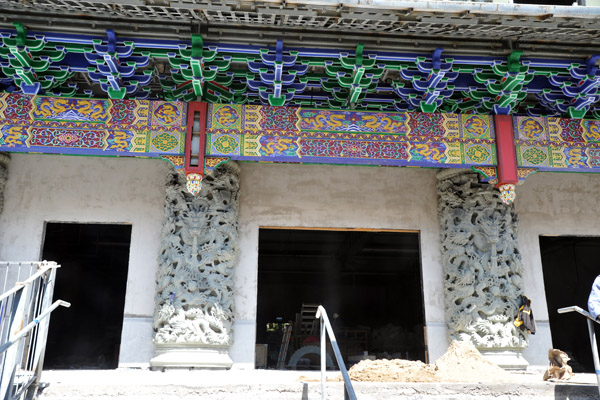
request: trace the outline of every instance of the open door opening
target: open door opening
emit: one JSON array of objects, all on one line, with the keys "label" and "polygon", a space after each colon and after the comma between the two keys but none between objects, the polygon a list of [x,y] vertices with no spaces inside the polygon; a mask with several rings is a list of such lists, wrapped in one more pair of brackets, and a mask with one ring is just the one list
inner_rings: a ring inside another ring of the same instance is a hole
[{"label": "open door opening", "polygon": [[44,364],[44,369],[117,369],[124,309],[131,233],[132,225],[61,223],[47,223],[42,258],[51,261],[55,261],[61,265],[57,275],[54,293],[54,298],[69,301],[72,305],[70,309],[60,309],[52,314],[48,335]]},{"label": "open door opening", "polygon": [[[589,339],[587,323],[584,317],[576,313],[557,314],[557,309],[564,307],[575,305],[587,310],[587,301],[594,280],[600,272],[598,261],[600,257],[600,237],[582,237],[562,236],[558,237],[540,236],[540,245],[545,289],[553,347],[566,352],[571,358],[569,364],[575,372],[595,373]],[[596,336],[600,333],[596,323]]]},{"label": "open door opening", "polygon": [[[262,228],[259,233],[258,293],[257,306],[257,367],[305,369],[317,368],[320,362],[317,354],[319,330],[314,314],[317,305],[322,304],[329,314],[345,363],[350,365],[363,359],[396,358],[426,361],[426,347],[424,337],[424,313],[418,232],[282,229]],[[286,352],[280,356],[287,328],[292,327]]]}]

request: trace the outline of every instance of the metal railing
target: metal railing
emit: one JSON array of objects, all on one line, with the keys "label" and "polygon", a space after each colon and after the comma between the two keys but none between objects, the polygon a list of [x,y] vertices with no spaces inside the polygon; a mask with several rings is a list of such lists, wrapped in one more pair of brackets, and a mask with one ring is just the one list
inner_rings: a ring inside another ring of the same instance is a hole
[{"label": "metal railing", "polygon": [[328,334],[333,351],[344,381],[344,400],[357,400],[351,381],[346,368],[330,322],[326,312],[323,306],[319,306],[316,313],[316,318],[320,320],[320,343],[321,347],[320,352],[321,382],[321,398],[322,400],[326,399],[325,385],[326,355],[326,338]]},{"label": "metal railing", "polygon": [[[34,397],[41,374],[46,344],[50,313],[59,306],[70,307],[69,303],[59,300],[51,304],[52,300],[56,270],[60,266],[53,262],[30,262],[8,263],[0,263],[0,273],[3,280],[4,293],[0,294],[0,400],[13,400],[25,398],[30,399]],[[26,276],[27,280],[19,281]],[[5,290],[10,285],[11,289]]]},{"label": "metal railing", "polygon": [[595,370],[597,380],[599,395],[600,393],[600,363],[598,353],[598,349],[597,345],[595,332],[594,327],[594,323],[600,323],[599,321],[594,319],[588,312],[577,306],[571,306],[558,309],[557,312],[560,313],[576,312],[586,317],[587,322],[592,353]]}]

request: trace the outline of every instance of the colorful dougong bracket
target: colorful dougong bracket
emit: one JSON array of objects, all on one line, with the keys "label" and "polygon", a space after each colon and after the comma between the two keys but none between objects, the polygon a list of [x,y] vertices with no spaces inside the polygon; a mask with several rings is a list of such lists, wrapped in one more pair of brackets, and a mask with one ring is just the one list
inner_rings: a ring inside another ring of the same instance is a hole
[{"label": "colorful dougong bracket", "polygon": [[[471,166],[471,170],[478,173],[480,177],[480,181],[494,185],[498,183],[498,178],[497,171],[496,167]],[[529,176],[537,172],[539,170],[535,168],[518,168],[517,172],[518,176],[518,185],[522,185]]]},{"label": "colorful dougong bracket", "polygon": [[[472,166],[471,169],[480,175],[480,181],[494,184],[500,192],[500,196],[505,204],[511,204],[516,198],[516,185],[511,183],[499,184],[498,186],[498,177],[496,167],[480,167]],[[537,169],[529,168],[518,168],[517,175],[518,173],[518,186],[524,183],[527,177],[538,171]]]},{"label": "colorful dougong bracket", "polygon": [[[25,94],[33,95],[40,94],[45,90],[53,89],[64,84],[66,80],[73,76],[68,67],[60,65],[51,65],[63,60],[65,56],[65,47],[52,49],[52,45],[47,47],[44,39],[38,37],[31,39],[27,37],[27,31],[21,23],[16,22],[14,25],[16,29],[16,37],[2,37],[2,46],[0,46],[0,72],[8,78],[14,79],[14,84]],[[6,80],[5,84],[11,84]],[[7,62],[2,62],[3,58]]]},{"label": "colorful dougong bracket", "polygon": [[486,86],[487,92],[472,92],[469,94],[471,98],[481,101],[483,109],[496,114],[503,115],[508,115],[515,109],[520,102],[526,98],[527,92],[523,90],[524,85],[528,84],[533,79],[533,75],[528,74],[529,66],[521,64],[520,59],[522,52],[516,50],[508,56],[506,65],[499,63],[495,63],[492,67],[492,73],[476,72],[473,74],[475,81]]},{"label": "colorful dougong bracket", "polygon": [[569,65],[568,70],[569,74],[567,75],[558,71],[553,71],[549,74],[548,83],[561,91],[557,93],[553,93],[548,89],[544,90],[537,96],[540,102],[545,108],[554,110],[558,115],[565,114],[574,119],[582,119],[593,105],[600,100],[600,74],[598,70],[597,63],[600,56],[594,55],[587,60],[585,67],[581,67],[580,63],[573,63]]},{"label": "colorful dougong bracket", "polygon": [[480,181],[495,185],[498,189],[500,193],[500,197],[505,204],[509,205],[515,201],[516,197],[516,190],[515,184],[510,183],[498,184],[498,178],[497,169],[494,167],[480,167],[472,166],[471,169],[472,170],[480,175]]},{"label": "colorful dougong bracket", "polygon": [[475,166],[471,166],[471,170],[478,173],[480,182],[483,182],[491,184],[495,184],[498,182],[497,171],[495,167],[487,167]]},{"label": "colorful dougong bracket", "polygon": [[112,30],[101,36],[50,32],[30,32],[21,23],[15,23],[13,29],[0,28],[0,92],[62,97],[92,98],[102,92],[110,99],[203,101],[213,103],[282,106],[391,112],[420,111],[430,113],[518,114],[539,117],[600,118],[600,55],[591,53],[585,58],[552,59],[523,57],[520,52],[513,52],[508,56],[480,56],[452,54],[450,49],[437,48],[431,53],[403,53],[366,50],[360,44],[351,49],[284,47],[281,39],[272,47],[217,42],[205,43],[198,34],[185,41],[116,37]]},{"label": "colorful dougong bracket", "polygon": [[[217,48],[204,49],[203,40],[200,35],[192,35],[192,41],[191,48],[179,48],[179,56],[169,57],[169,64],[173,69],[171,73],[173,81],[172,88],[167,88],[163,83],[163,89],[172,91],[172,96],[176,98],[183,98],[191,101],[193,97],[200,97],[204,96],[206,91],[205,84],[212,81],[222,85],[225,81],[219,82],[219,78],[218,74],[228,70],[231,62],[231,56],[218,56]],[[192,97],[183,97],[186,94],[191,94]]]},{"label": "colorful dougong bracket", "polygon": [[204,175],[211,175],[217,167],[226,163],[231,160],[230,159],[229,157],[205,157],[204,170]]},{"label": "colorful dougong bracket", "polygon": [[294,98],[294,94],[303,92],[307,86],[306,83],[300,83],[296,82],[298,76],[306,74],[308,67],[308,63],[296,65],[297,57],[297,52],[292,52],[287,55],[284,54],[282,41],[277,39],[275,51],[275,54],[270,54],[268,49],[261,49],[260,52],[261,61],[248,62],[248,69],[253,73],[258,74],[258,79],[248,79],[247,84],[250,89],[258,92],[261,102],[273,106],[283,106]]},{"label": "colorful dougong bracket", "polygon": [[346,53],[341,53],[339,62],[325,61],[325,68],[328,76],[335,78],[335,81],[325,81],[322,85],[324,90],[331,93],[335,100],[330,102],[330,106],[334,108],[354,107],[354,104],[361,102],[368,93],[375,92],[378,80],[385,71],[376,64],[376,57],[372,58],[364,57],[363,52],[364,45],[359,43],[356,48],[354,58]]},{"label": "colorful dougong bracket", "polygon": [[134,43],[129,41],[118,43],[115,33],[111,30],[106,30],[107,35],[106,44],[103,44],[103,40],[97,38],[93,42],[93,51],[87,51],[83,53],[88,63],[93,66],[88,68],[88,75],[92,82],[99,83],[102,90],[107,93],[111,99],[124,99],[127,95],[142,99],[148,96],[148,92],[141,90],[142,87],[148,85],[152,79],[152,70],[145,70],[141,75],[136,73],[136,69],[146,67],[149,63],[149,57],[145,56],[134,56]]},{"label": "colorful dougong bracket", "polygon": [[419,109],[423,112],[433,113],[443,104],[444,100],[453,95],[454,91],[454,87],[448,84],[458,79],[458,72],[451,72],[452,67],[452,63],[447,62],[443,62],[441,56],[443,49],[439,48],[432,53],[431,62],[427,62],[425,57],[419,57],[416,62],[417,70],[405,68],[400,68],[400,76],[404,79],[412,83],[413,88],[407,88],[403,82],[394,82],[393,85],[396,93],[401,97],[409,104],[411,109]]}]

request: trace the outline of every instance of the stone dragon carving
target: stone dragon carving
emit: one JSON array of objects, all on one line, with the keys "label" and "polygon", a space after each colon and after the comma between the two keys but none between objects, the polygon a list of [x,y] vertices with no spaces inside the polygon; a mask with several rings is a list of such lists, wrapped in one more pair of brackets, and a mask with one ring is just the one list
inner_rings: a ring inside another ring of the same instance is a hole
[{"label": "stone dragon carving", "polygon": [[492,185],[478,182],[476,173],[449,169],[438,173],[438,193],[439,197],[438,216],[441,225],[442,259],[445,276],[446,309],[450,339],[469,341],[481,349],[513,348],[521,349],[527,346],[527,336],[513,324],[518,308],[519,296],[522,292],[522,279],[523,267],[517,241],[518,219],[511,206],[505,205]]},{"label": "stone dragon carving", "polygon": [[8,176],[8,165],[10,161],[10,156],[6,153],[0,153],[0,214],[3,210],[4,196],[4,190]]},{"label": "stone dragon carving", "polygon": [[166,190],[166,201],[158,270],[156,278],[157,286],[154,322],[154,339],[157,344],[186,344],[224,346],[231,344],[233,317],[233,274],[238,242],[237,220],[239,189],[239,167],[233,161],[214,170],[213,175],[205,177],[200,195],[192,196],[186,192],[185,178],[175,172],[170,174]]}]

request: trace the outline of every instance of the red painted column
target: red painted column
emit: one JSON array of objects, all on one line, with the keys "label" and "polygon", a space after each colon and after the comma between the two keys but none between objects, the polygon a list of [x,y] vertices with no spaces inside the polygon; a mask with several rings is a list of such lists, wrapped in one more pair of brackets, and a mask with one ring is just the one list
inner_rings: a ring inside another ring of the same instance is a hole
[{"label": "red painted column", "polygon": [[198,194],[201,189],[201,184],[204,174],[204,162],[205,154],[206,134],[207,104],[202,102],[188,102],[187,119],[187,126],[185,150],[184,163],[184,170],[187,180],[187,188],[190,193],[194,195]]},{"label": "red painted column", "polygon": [[513,118],[509,115],[494,115],[497,154],[498,162],[497,168],[498,182],[495,186],[500,189],[503,201],[508,204],[513,203],[515,196],[515,186],[518,182],[517,163],[513,129]]}]

